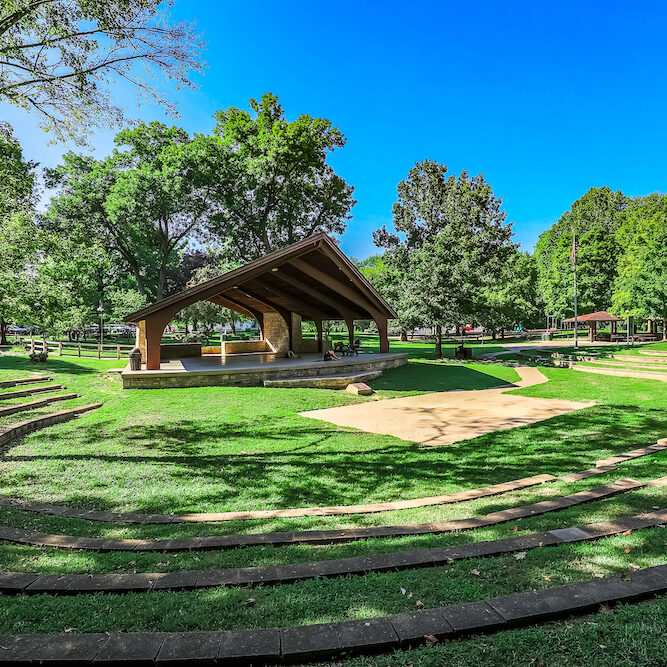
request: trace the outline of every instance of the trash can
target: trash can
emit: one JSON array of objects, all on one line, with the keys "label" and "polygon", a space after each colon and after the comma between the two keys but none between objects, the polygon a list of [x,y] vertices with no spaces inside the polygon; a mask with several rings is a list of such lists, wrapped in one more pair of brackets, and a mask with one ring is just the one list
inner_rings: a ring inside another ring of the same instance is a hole
[{"label": "trash can", "polygon": [[141,350],[136,347],[131,350],[129,354],[130,370],[137,371],[141,370]]},{"label": "trash can", "polygon": [[549,341],[553,340],[553,334],[551,333],[542,333],[541,338],[542,341]]}]

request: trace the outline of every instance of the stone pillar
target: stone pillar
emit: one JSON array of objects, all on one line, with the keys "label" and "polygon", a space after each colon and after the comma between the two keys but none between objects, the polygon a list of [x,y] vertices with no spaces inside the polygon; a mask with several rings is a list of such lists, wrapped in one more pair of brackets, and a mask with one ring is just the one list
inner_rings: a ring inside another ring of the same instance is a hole
[{"label": "stone pillar", "polygon": [[302,352],[302,320],[301,316],[293,312],[289,314],[291,319],[290,334],[291,334],[290,341],[290,349],[297,353]]},{"label": "stone pillar", "polygon": [[146,323],[144,319],[136,324],[137,329],[136,332],[135,346],[141,351],[142,357],[142,363],[145,363],[146,359]]},{"label": "stone pillar", "polygon": [[263,317],[264,321],[264,326],[263,330],[264,338],[275,353],[283,355],[291,349],[290,344],[290,333],[289,328],[282,315],[276,312],[266,312]]}]

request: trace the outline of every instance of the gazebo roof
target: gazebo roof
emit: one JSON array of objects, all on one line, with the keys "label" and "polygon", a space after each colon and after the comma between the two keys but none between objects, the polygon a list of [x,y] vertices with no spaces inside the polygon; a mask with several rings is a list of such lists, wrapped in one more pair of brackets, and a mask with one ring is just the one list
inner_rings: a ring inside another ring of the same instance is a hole
[{"label": "gazebo roof", "polygon": [[[615,322],[622,321],[622,319],[615,316],[610,315],[607,311],[599,311],[597,312],[578,316],[578,322]],[[564,322],[574,322],[576,318],[572,317],[564,320]]]},{"label": "gazebo roof", "polygon": [[137,311],[124,318],[126,322],[137,323],[152,315],[161,314],[173,316],[182,309],[198,301],[206,300],[253,317],[267,312],[296,313],[306,320],[337,319],[356,319],[395,318],[396,314],[328,235],[320,233],[267,255],[213,279],[180,292]]}]

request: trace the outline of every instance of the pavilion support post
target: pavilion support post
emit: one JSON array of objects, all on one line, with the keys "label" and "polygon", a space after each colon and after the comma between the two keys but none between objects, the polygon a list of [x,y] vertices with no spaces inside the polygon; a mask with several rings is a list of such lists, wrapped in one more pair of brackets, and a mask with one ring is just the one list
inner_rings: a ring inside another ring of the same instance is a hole
[{"label": "pavilion support post", "polygon": [[596,338],[596,328],[597,324],[595,321],[591,321],[590,323],[589,321],[589,338],[590,342],[595,342]]},{"label": "pavilion support post", "polygon": [[347,319],[346,322],[347,325],[349,338],[350,346],[353,346],[354,342],[354,320],[352,319]]},{"label": "pavilion support post", "polygon": [[147,370],[159,370],[160,366],[161,350],[160,351],[162,337],[165,327],[171,318],[171,314],[167,315],[160,313],[148,317],[145,321],[145,361]]},{"label": "pavilion support post", "polygon": [[324,353],[323,346],[323,333],[322,320],[318,319],[314,321],[317,333],[317,349],[319,353]]},{"label": "pavilion support post", "polygon": [[389,353],[388,326],[388,318],[378,317],[374,318],[378,329],[380,341],[380,353]]}]

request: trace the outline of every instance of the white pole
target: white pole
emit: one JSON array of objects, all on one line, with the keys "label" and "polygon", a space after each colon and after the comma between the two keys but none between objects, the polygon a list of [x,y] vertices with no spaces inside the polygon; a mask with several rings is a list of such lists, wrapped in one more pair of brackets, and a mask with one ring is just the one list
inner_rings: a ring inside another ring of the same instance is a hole
[{"label": "white pole", "polygon": [[572,230],[573,234],[573,238],[572,255],[574,267],[574,323],[575,329],[574,344],[575,348],[578,348],[578,319],[577,296],[577,282],[576,259],[576,234],[573,226]]}]

